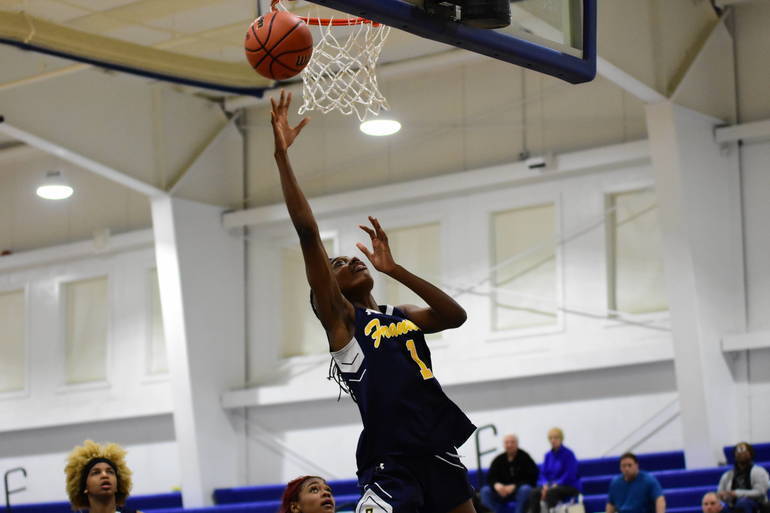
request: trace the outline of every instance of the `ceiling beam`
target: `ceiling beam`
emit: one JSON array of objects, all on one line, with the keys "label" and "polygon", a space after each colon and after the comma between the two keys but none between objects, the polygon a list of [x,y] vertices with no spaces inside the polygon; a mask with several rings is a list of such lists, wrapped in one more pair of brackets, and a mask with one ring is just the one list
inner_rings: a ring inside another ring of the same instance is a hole
[{"label": "ceiling beam", "polygon": [[716,0],[715,3],[717,7],[722,8],[727,7],[738,4],[755,2],[758,0]]},{"label": "ceiling beam", "polygon": [[720,144],[740,141],[747,142],[765,139],[770,139],[770,119],[760,121],[741,124],[730,126],[720,127],[715,130],[715,141]]},{"label": "ceiling beam", "polygon": [[28,145],[39,149],[117,183],[150,197],[162,196],[167,193],[152,185],[137,179],[125,173],[77,153],[60,145],[8,124],[0,115],[0,132]]},{"label": "ceiling beam", "polygon": [[597,74],[608,80],[645,103],[652,104],[661,102],[667,99],[663,94],[619,68],[602,57],[597,57]]},{"label": "ceiling beam", "polygon": [[185,178],[189,176],[190,172],[201,159],[201,156],[209,150],[215,143],[219,141],[224,134],[227,127],[234,123],[240,115],[240,111],[215,129],[206,141],[195,150],[188,161],[184,166],[173,178],[170,182],[170,186],[167,187],[168,192],[173,196],[179,189]]}]

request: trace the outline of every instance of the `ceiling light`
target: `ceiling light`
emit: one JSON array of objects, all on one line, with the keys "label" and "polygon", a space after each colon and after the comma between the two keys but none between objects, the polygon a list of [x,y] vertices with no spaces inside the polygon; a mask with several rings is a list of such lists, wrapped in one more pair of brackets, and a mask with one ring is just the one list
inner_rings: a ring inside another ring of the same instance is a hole
[{"label": "ceiling light", "polygon": [[39,197],[51,200],[59,200],[68,198],[73,194],[74,190],[64,178],[60,171],[48,171],[42,184],[37,188],[36,192]]},{"label": "ceiling light", "polygon": [[401,129],[401,125],[397,120],[379,119],[373,119],[361,123],[360,130],[367,135],[376,136],[384,136],[391,135],[397,132]]}]

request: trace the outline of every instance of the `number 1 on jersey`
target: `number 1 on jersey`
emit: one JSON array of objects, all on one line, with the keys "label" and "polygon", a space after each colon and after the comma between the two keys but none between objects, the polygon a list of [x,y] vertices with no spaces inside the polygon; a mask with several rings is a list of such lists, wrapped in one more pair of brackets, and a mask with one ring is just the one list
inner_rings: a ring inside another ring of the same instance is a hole
[{"label": "number 1 on jersey", "polygon": [[412,358],[418,365],[420,369],[420,373],[423,379],[426,380],[433,378],[434,376],[432,372],[422,360],[418,356],[415,344],[413,340],[410,339],[406,341],[406,346]]}]

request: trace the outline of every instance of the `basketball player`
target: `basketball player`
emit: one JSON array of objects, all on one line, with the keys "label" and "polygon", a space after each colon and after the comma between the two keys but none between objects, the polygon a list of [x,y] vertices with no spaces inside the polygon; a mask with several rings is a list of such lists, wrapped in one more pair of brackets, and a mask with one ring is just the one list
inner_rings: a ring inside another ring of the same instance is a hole
[{"label": "basketball player", "polygon": [[287,485],[282,495],[281,504],[278,513],[333,513],[335,510],[335,500],[332,494],[331,488],[324,479],[317,476],[303,476],[290,481]]},{"label": "basketball player", "polygon": [[125,502],[131,490],[132,484],[132,474],[125,461],[126,450],[114,443],[102,445],[87,439],[82,446],[76,446],[70,454],[65,468],[67,492],[73,511],[85,509],[92,513],[142,513],[135,510],[125,508]]},{"label": "basketball player", "polygon": [[376,218],[368,217],[372,226],[359,226],[370,236],[372,248],[357,244],[372,266],[411,289],[427,303],[427,308],[412,305],[378,306],[372,295],[373,279],[366,264],[358,258],[342,256],[329,259],[325,251],[313,213],[292,171],[287,150],[309,121],[306,117],[293,129],[286,119],[292,95],[282,92],[279,100],[271,99],[276,161],[287,208],[299,238],[311,291],[311,304],[325,330],[333,360],[332,372],[358,405],[363,424],[356,455],[359,481],[364,493],[357,506],[357,513],[475,513],[471,500],[473,491],[456,449],[474,432],[475,427],[465,415],[444,393],[432,372],[430,353],[423,334],[459,327],[466,319],[465,310],[444,292],[398,265],[391,255],[386,234]]}]

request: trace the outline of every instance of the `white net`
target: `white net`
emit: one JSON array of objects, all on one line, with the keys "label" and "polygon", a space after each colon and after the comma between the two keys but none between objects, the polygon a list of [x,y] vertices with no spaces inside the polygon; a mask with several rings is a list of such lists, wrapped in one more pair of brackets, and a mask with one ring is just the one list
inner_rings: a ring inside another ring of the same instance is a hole
[{"label": "white net", "polygon": [[[311,109],[327,113],[335,109],[346,115],[355,114],[361,122],[379,114],[382,109],[389,110],[388,102],[378,89],[376,73],[376,64],[385,41],[390,31],[390,27],[366,22],[343,27],[336,26],[330,21],[319,26],[320,38],[315,46],[312,58],[302,73],[304,102],[299,109],[300,116]],[[334,34],[335,27],[338,33]]]}]

